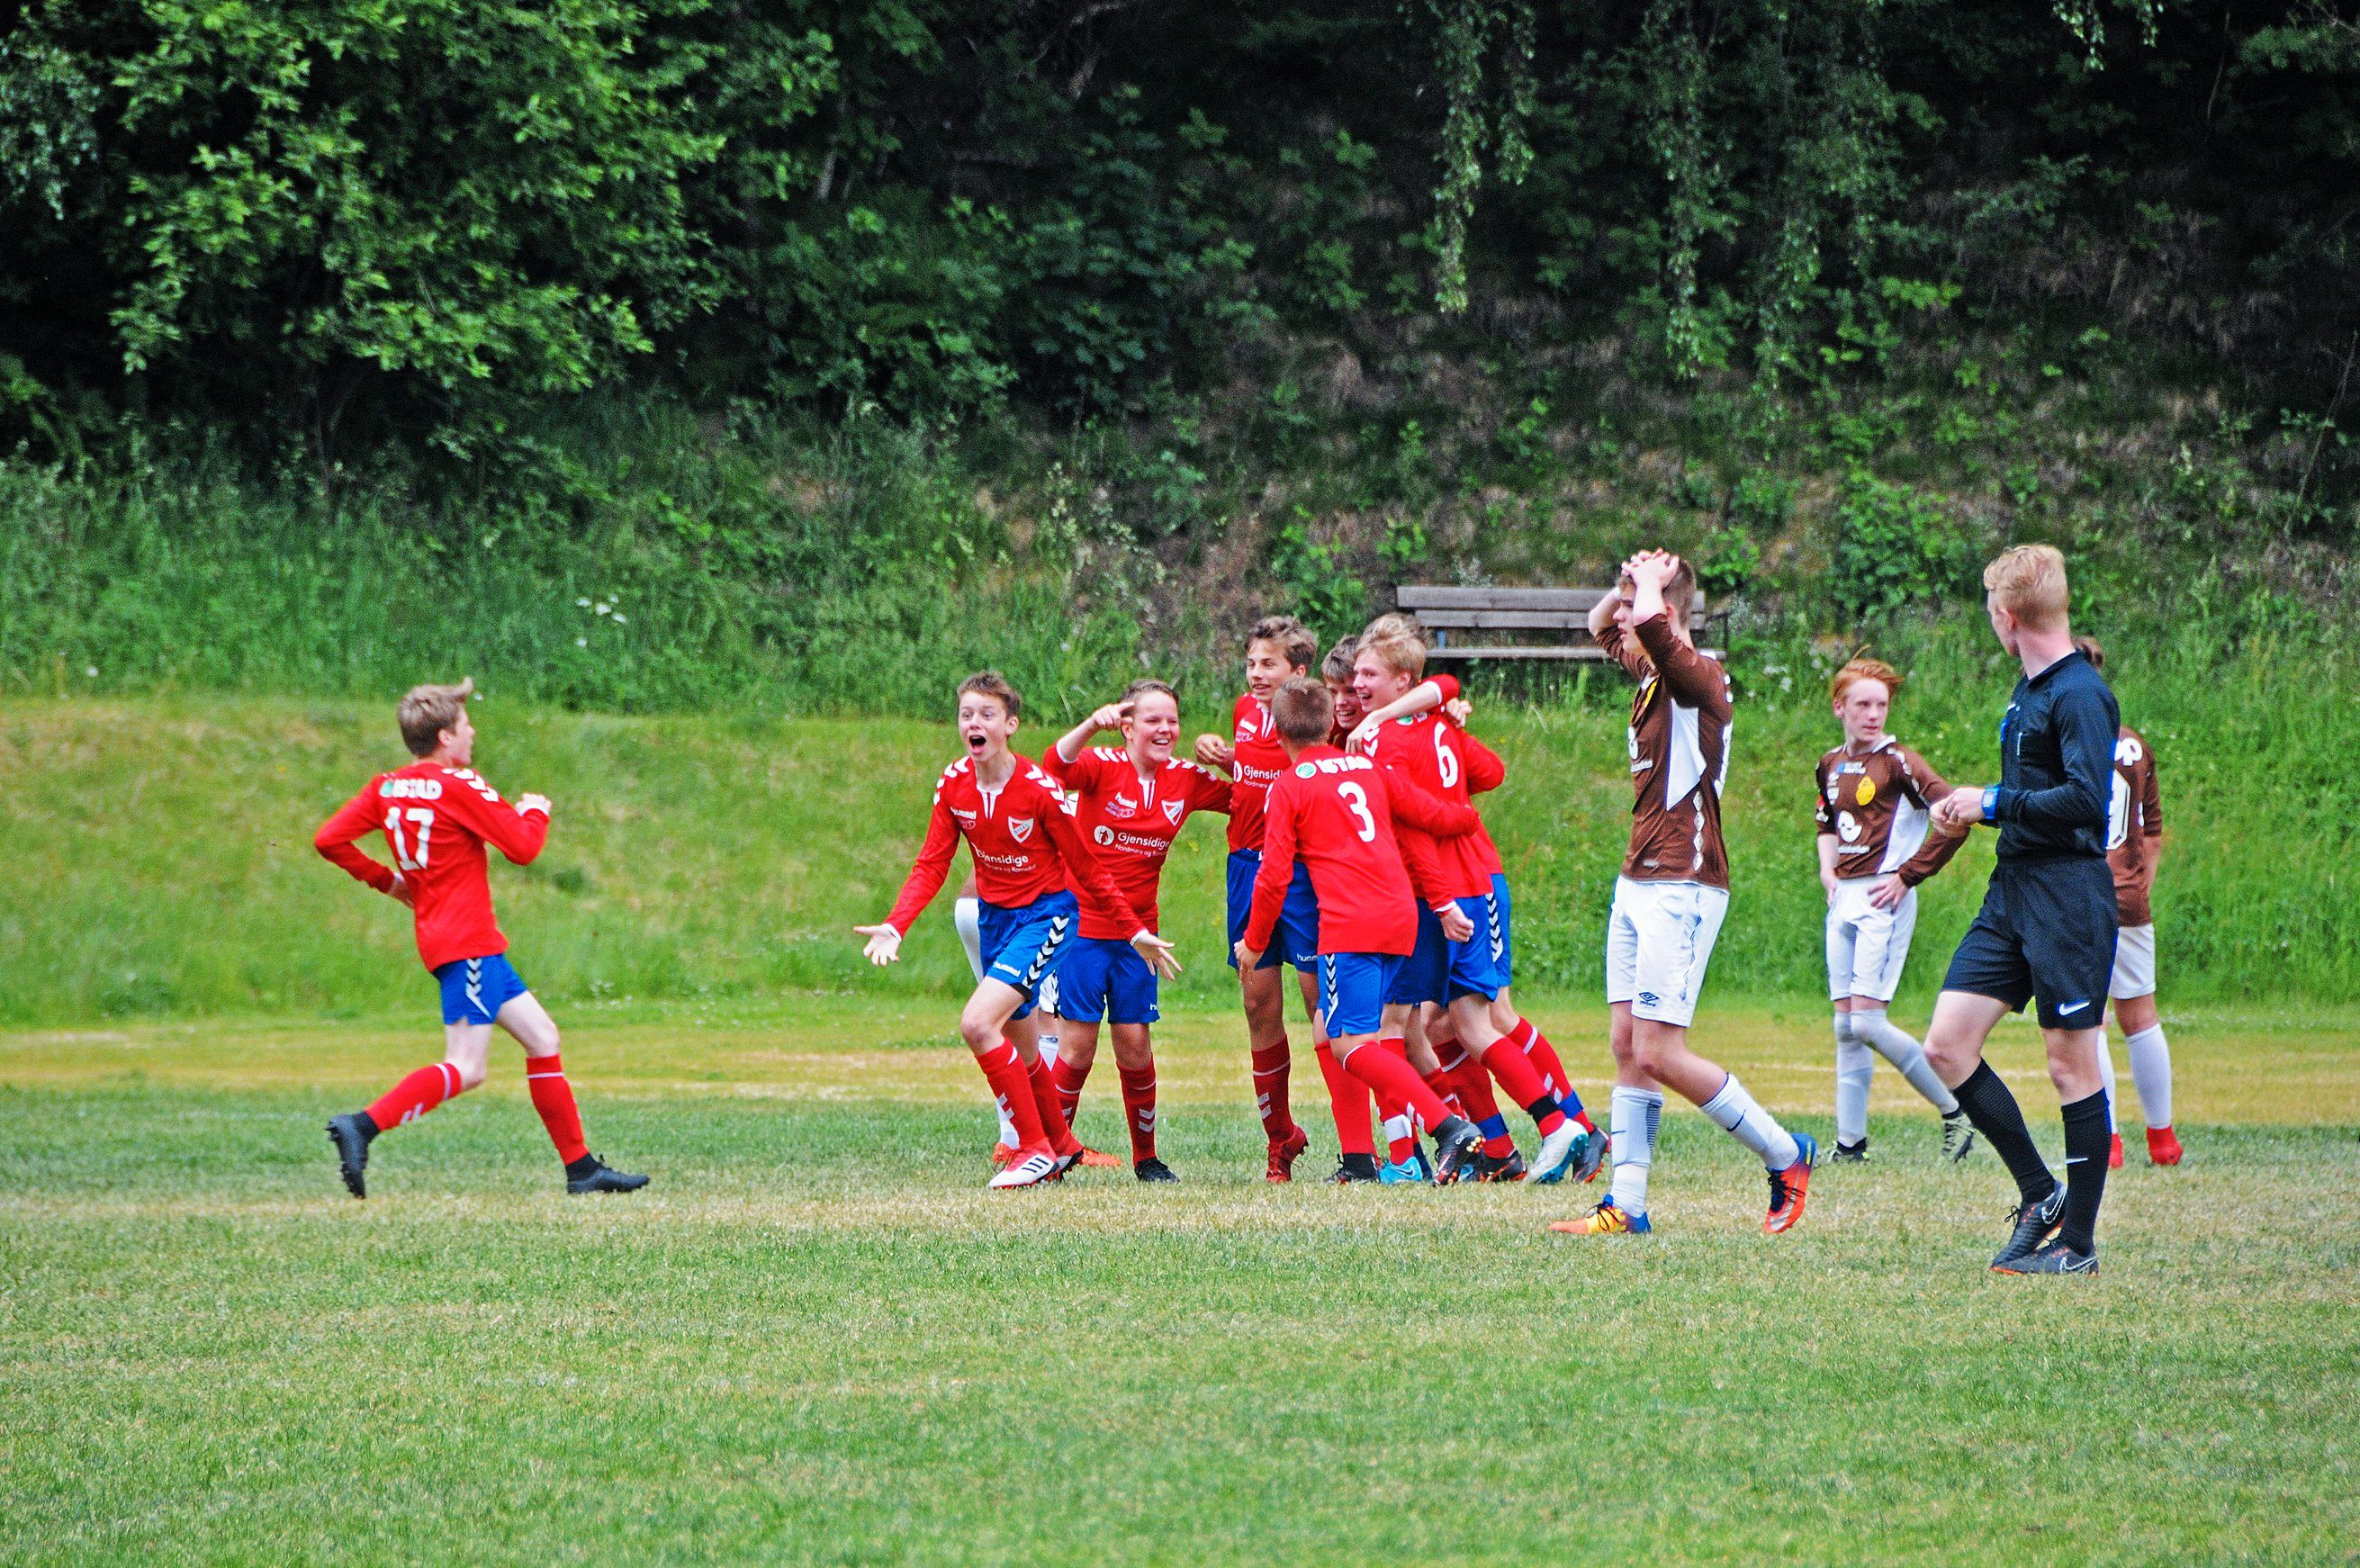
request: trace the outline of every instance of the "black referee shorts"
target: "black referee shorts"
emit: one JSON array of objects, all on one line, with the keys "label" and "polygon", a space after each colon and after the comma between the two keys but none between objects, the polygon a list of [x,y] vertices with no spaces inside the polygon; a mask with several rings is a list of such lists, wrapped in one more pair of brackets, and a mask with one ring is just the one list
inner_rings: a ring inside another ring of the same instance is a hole
[{"label": "black referee shorts", "polygon": [[2118,927],[2115,891],[2110,868],[2103,858],[1996,864],[1982,908],[1954,955],[1942,989],[1989,996],[2019,1012],[2028,999],[2038,998],[2038,1021],[2046,1029],[2078,1029],[2100,1027],[2110,982]]}]

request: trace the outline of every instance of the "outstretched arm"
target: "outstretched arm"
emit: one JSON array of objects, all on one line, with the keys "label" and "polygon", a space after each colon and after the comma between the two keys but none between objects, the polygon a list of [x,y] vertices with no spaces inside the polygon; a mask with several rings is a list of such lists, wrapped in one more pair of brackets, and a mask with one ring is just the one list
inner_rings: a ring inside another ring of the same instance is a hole
[{"label": "outstretched arm", "polygon": [[928,829],[918,856],[890,913],[880,925],[855,927],[856,933],[869,938],[865,951],[871,962],[881,966],[894,961],[902,938],[944,883],[959,839],[958,828],[938,787],[932,804]]}]

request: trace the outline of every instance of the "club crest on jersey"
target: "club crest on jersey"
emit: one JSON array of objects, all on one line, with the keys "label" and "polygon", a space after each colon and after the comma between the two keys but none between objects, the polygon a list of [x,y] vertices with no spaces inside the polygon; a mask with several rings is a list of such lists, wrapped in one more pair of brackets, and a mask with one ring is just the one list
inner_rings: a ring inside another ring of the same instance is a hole
[{"label": "club crest on jersey", "polygon": [[1856,788],[1854,797],[1857,804],[1864,806],[1872,803],[1876,795],[1876,787],[1872,778],[1863,773]]},{"label": "club crest on jersey", "polygon": [[1011,836],[1015,842],[1021,845],[1029,841],[1035,826],[1035,819],[1031,817],[1011,817],[1007,824]]},{"label": "club crest on jersey", "polygon": [[1185,805],[1185,801],[1176,799],[1161,802],[1161,807],[1169,823],[1176,827],[1180,821]]}]

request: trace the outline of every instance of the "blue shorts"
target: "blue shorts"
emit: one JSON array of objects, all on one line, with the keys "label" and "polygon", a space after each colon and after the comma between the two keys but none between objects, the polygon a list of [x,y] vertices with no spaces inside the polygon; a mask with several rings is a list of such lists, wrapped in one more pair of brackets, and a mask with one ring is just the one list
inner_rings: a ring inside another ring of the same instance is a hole
[{"label": "blue shorts", "polygon": [[1496,910],[1499,943],[1498,965],[1501,984],[1504,988],[1513,982],[1513,960],[1512,907],[1508,882],[1503,873],[1494,873],[1491,878],[1492,895]]},{"label": "blue shorts", "polygon": [[1061,891],[1043,895],[1027,905],[1009,909],[984,900],[979,906],[979,931],[985,979],[1000,981],[1023,993],[1024,1001],[1011,1017],[1018,1020],[1031,1015],[1043,984],[1053,975],[1074,940],[1077,921],[1077,900],[1070,892]]},{"label": "blue shorts", "polygon": [[1462,996],[1480,995],[1490,1001],[1507,986],[1505,929],[1494,894],[1457,898],[1457,906],[1475,928],[1468,941],[1449,944],[1447,997],[1452,1002]]},{"label": "blue shorts", "polygon": [[1982,907],[1953,957],[1942,989],[1989,996],[2019,1012],[2028,999],[2038,998],[2038,1019],[2043,1028],[2076,1030],[2099,1027],[2111,980],[2118,927],[2111,872],[2104,859],[2092,858],[2025,864],[2000,862],[1994,870]]},{"label": "blue shorts", "polygon": [[1318,955],[1317,969],[1321,1012],[1327,1034],[1332,1040],[1379,1033],[1382,1013],[1403,959],[1397,955],[1353,952]]},{"label": "blue shorts", "polygon": [[1390,978],[1383,1000],[1389,1003],[1446,1003],[1449,975],[1451,945],[1442,935],[1439,920],[1431,909],[1421,904],[1417,909],[1417,928],[1413,953],[1398,961]]},{"label": "blue shorts", "polygon": [[1157,976],[1127,939],[1078,938],[1055,970],[1059,1015],[1076,1023],[1107,1022],[1117,1025],[1146,1025],[1159,1020]]},{"label": "blue shorts", "polygon": [[[1291,961],[1300,971],[1312,971],[1318,960],[1318,911],[1307,865],[1297,860],[1270,947],[1264,951],[1256,968],[1268,969]],[[1235,946],[1244,936],[1250,917],[1254,883],[1262,863],[1260,851],[1240,850],[1230,852],[1227,865],[1229,959],[1231,968],[1237,967]]]},{"label": "blue shorts", "polygon": [[503,953],[452,961],[432,971],[441,986],[443,1021],[446,1025],[494,1023],[501,1008],[509,1001],[527,992],[529,989]]}]

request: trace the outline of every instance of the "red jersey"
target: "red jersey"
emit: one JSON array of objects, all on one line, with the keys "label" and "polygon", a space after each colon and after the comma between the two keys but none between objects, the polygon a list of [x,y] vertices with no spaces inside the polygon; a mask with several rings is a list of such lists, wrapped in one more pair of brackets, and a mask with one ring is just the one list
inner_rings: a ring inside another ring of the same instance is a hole
[{"label": "red jersey", "polygon": [[[1454,728],[1456,745],[1459,748],[1466,787],[1470,796],[1496,790],[1504,782],[1506,768],[1503,760],[1467,731]],[[1479,815],[1475,831],[1469,836],[1488,874],[1504,876],[1504,868],[1495,846]],[[1442,691],[1444,702],[1459,699],[1462,692],[1457,678],[1444,674],[1428,678]]]},{"label": "red jersey", "polygon": [[982,788],[972,758],[961,758],[945,769],[934,792],[928,829],[918,857],[886,922],[904,935],[944,883],[961,837],[967,842],[980,899],[1005,909],[1021,907],[1058,891],[1071,891],[1081,900],[1083,917],[1109,927],[1121,922],[1126,938],[1142,926],[1082,836],[1062,787],[1032,762],[1018,754],[1010,778],[996,790]]},{"label": "red jersey", "polygon": [[[1405,777],[1422,791],[1473,813],[1466,759],[1470,740],[1448,717],[1430,711],[1394,720],[1382,727],[1364,751],[1389,773]],[[1484,896],[1491,893],[1491,873],[1499,862],[1480,828],[1480,817],[1475,817],[1475,832],[1431,839],[1442,896],[1452,898]],[[1418,828],[1404,828],[1404,836],[1417,834]]]},{"label": "red jersey", "polygon": [[1249,693],[1240,696],[1233,707],[1232,766],[1233,784],[1228,840],[1231,851],[1262,850],[1263,844],[1265,799],[1273,782],[1288,768],[1288,760],[1266,705]]},{"label": "red jersey", "polygon": [[1269,790],[1262,863],[1257,875],[1244,940],[1256,951],[1267,950],[1298,856],[1308,867],[1319,911],[1320,953],[1368,952],[1407,956],[1415,945],[1416,916],[1413,880],[1394,820],[1431,834],[1462,834],[1471,827],[1472,813],[1397,782],[1370,759],[1321,744],[1306,748]]},{"label": "red jersey", "polygon": [[[1127,750],[1109,747],[1087,748],[1070,763],[1063,760],[1054,747],[1042,758],[1042,770],[1075,794],[1079,828],[1099,854],[1131,908],[1150,929],[1157,928],[1160,875],[1172,844],[1189,813],[1197,810],[1229,811],[1231,784],[1186,761],[1169,759],[1151,780],[1142,781]],[[1117,930],[1111,923],[1086,911],[1077,927],[1081,938],[1127,940],[1139,927],[1134,924]]]},{"label": "red jersey", "polygon": [[542,850],[550,825],[545,812],[517,810],[473,770],[424,760],[375,778],[318,828],[313,843],[322,855],[381,893],[391,888],[397,872],[355,846],[374,832],[385,834],[401,877],[413,892],[415,938],[421,960],[431,971],[453,961],[504,953],[508,944],[495,920],[488,884],[486,842],[515,864],[529,864]]}]

